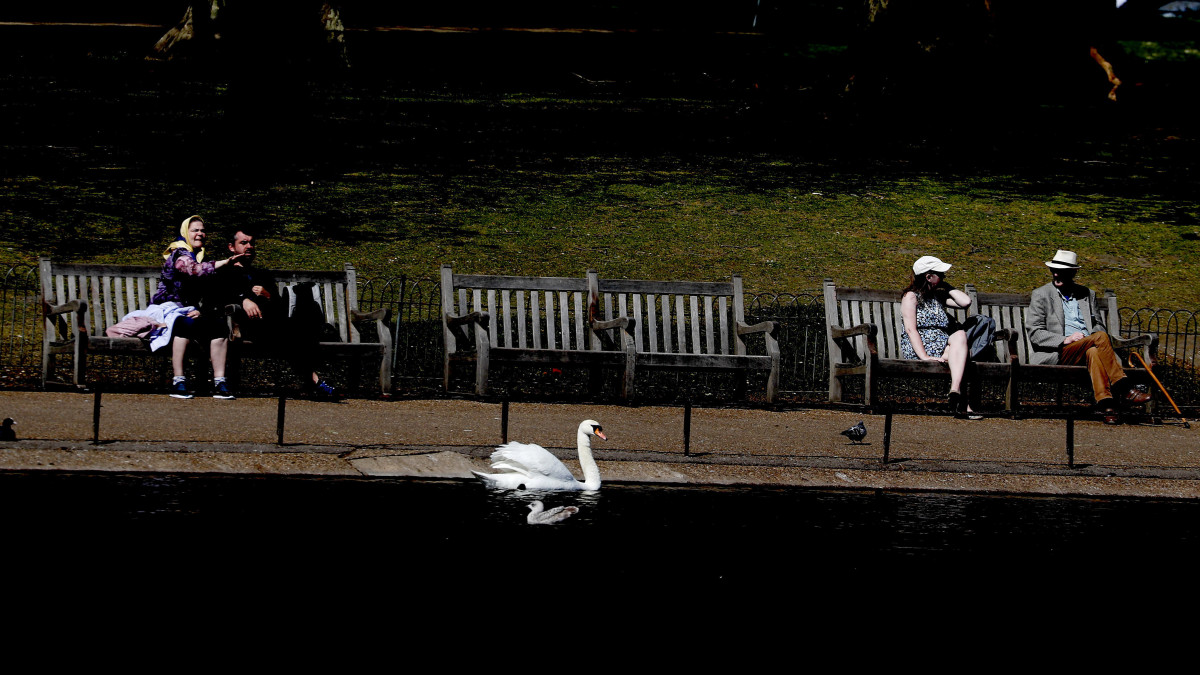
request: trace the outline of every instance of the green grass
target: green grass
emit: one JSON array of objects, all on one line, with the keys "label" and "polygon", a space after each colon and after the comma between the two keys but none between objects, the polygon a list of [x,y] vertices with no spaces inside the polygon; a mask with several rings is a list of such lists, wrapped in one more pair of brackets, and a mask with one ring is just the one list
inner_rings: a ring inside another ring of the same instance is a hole
[{"label": "green grass", "polygon": [[910,263],[919,255],[934,254],[953,264],[951,282],[972,282],[987,291],[1027,291],[1047,280],[1043,262],[1058,248],[1077,250],[1085,267],[1080,279],[1098,289],[1114,288],[1126,305],[1177,308],[1200,307],[1195,268],[1200,207],[1195,200],[1154,193],[1150,181],[1085,180],[1060,176],[972,175],[946,177],[894,167],[853,173],[769,156],[676,158],[569,157],[507,166],[480,163],[434,173],[414,169],[360,172],[310,183],[282,183],[253,187],[199,188],[163,182],[117,170],[92,170],[84,180],[67,183],[31,175],[0,181],[0,245],[9,259],[32,261],[38,254],[108,263],[153,264],[183,216],[200,212],[218,229],[244,224],[264,231],[263,265],[327,270],[350,260],[367,276],[433,276],[442,262],[469,273],[579,275],[590,266],[611,277],[718,279],[740,272],[752,291],[798,292],[816,288],[825,276],[843,284],[893,288],[904,285]]}]

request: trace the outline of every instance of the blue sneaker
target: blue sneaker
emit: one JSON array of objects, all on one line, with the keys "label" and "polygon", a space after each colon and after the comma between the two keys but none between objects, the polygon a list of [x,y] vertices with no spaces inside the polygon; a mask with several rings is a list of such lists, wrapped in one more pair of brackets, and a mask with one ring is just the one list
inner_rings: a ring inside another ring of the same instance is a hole
[{"label": "blue sneaker", "polygon": [[214,399],[231,400],[236,398],[228,388],[225,382],[223,381],[215,384],[214,391],[212,396]]},{"label": "blue sneaker", "polygon": [[314,399],[321,400],[337,400],[338,396],[334,387],[330,385],[322,379],[315,384],[312,389],[311,395]]},{"label": "blue sneaker", "polygon": [[186,381],[181,381],[172,385],[170,396],[179,399],[192,399],[193,395],[189,392]]}]

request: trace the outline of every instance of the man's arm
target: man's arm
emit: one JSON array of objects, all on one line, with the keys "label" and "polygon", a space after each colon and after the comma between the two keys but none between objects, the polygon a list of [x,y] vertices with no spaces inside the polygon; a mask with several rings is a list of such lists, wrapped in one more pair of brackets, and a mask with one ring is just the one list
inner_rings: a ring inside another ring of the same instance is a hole
[{"label": "man's arm", "polygon": [[1092,332],[1108,332],[1106,325],[1100,314],[1094,291],[1088,289],[1087,297],[1088,297],[1090,320]]},{"label": "man's arm", "polygon": [[1064,338],[1060,331],[1056,332],[1048,329],[1051,299],[1042,287],[1033,292],[1030,305],[1027,324],[1027,332],[1031,343],[1034,347],[1044,351],[1058,351],[1062,346]]}]

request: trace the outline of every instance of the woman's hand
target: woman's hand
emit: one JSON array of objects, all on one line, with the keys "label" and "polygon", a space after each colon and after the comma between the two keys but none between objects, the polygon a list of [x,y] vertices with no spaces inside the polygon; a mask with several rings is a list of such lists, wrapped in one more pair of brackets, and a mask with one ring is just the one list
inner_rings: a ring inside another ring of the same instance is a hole
[{"label": "woman's hand", "polygon": [[946,357],[933,357],[928,355],[920,356],[920,360],[927,361],[933,361],[942,363],[946,363]]},{"label": "woman's hand", "polygon": [[214,263],[214,268],[219,268],[228,264],[233,264],[238,266],[242,266],[242,262],[247,258],[249,254],[245,253],[235,254],[227,259],[218,261]]},{"label": "woman's hand", "polygon": [[200,310],[194,309],[185,314],[188,318],[192,318],[194,319],[200,317]]}]

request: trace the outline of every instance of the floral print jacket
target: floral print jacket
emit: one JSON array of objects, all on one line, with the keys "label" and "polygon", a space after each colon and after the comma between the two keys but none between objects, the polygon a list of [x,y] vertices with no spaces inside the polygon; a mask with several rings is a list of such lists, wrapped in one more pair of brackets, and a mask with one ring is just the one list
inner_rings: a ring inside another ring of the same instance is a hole
[{"label": "floral print jacket", "polygon": [[203,277],[214,275],[217,271],[213,262],[196,262],[194,253],[182,248],[172,250],[171,254],[164,262],[156,293],[151,300],[154,305],[172,301],[185,305],[198,306],[201,300],[203,287]]}]

